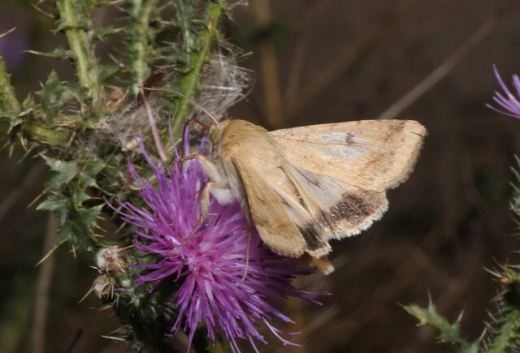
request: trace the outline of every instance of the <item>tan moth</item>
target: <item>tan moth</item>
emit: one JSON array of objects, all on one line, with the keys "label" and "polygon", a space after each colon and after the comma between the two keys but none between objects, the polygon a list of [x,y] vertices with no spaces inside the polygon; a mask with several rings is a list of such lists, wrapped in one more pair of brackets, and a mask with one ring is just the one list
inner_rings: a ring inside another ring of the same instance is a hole
[{"label": "tan moth", "polygon": [[264,243],[274,252],[284,256],[296,258],[308,254],[323,272],[330,273],[334,269],[325,256],[331,251],[329,240],[339,239],[360,233],[381,217],[388,207],[386,192],[404,182],[412,171],[420,150],[426,130],[419,122],[408,120],[368,120],[308,126],[278,130],[270,132],[261,127],[242,120],[227,120],[213,127],[210,136],[215,145],[213,160],[198,158],[211,180],[203,192],[202,215],[206,214],[210,195],[223,205],[242,200],[246,215],[253,223]]}]

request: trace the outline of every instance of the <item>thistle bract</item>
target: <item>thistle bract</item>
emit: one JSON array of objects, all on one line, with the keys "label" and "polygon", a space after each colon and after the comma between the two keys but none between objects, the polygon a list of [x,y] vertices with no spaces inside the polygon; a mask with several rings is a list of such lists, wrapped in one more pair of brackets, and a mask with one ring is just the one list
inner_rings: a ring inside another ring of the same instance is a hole
[{"label": "thistle bract", "polygon": [[153,288],[162,281],[177,281],[180,285],[172,300],[179,314],[172,328],[172,333],[182,330],[187,334],[190,344],[200,323],[205,323],[209,338],[214,342],[218,331],[230,344],[234,352],[240,351],[236,339],[248,339],[256,351],[255,340],[267,343],[258,329],[258,324],[264,323],[275,336],[285,344],[293,344],[282,337],[281,332],[269,322],[275,317],[287,322],[293,322],[278,309],[280,302],[289,295],[313,301],[316,295],[296,289],[291,283],[292,278],[305,272],[299,268],[297,260],[282,257],[273,253],[263,245],[258,235],[248,224],[239,204],[224,206],[214,200],[210,202],[208,215],[200,222],[200,196],[208,180],[197,160],[175,161],[167,168],[158,167],[147,157],[149,166],[153,169],[157,181],[153,184],[138,175],[133,166],[129,165],[130,173],[140,185],[140,194],[147,207],[139,208],[130,203],[123,203],[122,218],[139,229],[136,233],[135,245],[137,250],[156,256],[157,262],[138,265],[143,268],[143,274],[135,280],[137,285],[150,282],[154,284]]}]

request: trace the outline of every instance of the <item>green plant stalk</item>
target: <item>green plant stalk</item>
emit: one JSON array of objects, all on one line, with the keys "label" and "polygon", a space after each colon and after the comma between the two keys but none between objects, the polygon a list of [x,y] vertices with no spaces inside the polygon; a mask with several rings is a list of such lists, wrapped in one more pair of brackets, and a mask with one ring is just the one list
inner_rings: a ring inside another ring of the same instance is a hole
[{"label": "green plant stalk", "polygon": [[6,70],[4,61],[0,56],[0,112],[11,112],[17,114],[20,112],[20,105],[15,95],[14,90],[11,85],[9,77]]},{"label": "green plant stalk", "polygon": [[508,314],[505,318],[504,322],[497,330],[493,340],[487,353],[498,353],[511,352],[515,349],[520,338],[520,309],[514,307]]},{"label": "green plant stalk", "polygon": [[65,147],[68,143],[71,135],[68,131],[62,130],[50,129],[32,122],[29,124],[22,124],[24,131],[33,139],[41,143],[54,147]]},{"label": "green plant stalk", "polygon": [[[20,104],[15,95],[13,87],[11,86],[9,76],[6,70],[4,61],[0,56],[0,113],[5,113],[0,116],[0,134],[3,136],[7,134],[12,126],[10,119],[18,119],[14,117],[19,114],[21,109]],[[25,124],[22,122],[24,131],[28,133],[31,138],[42,143],[53,146],[65,146],[69,138],[69,134],[64,131],[60,132],[52,130],[33,122]]]},{"label": "green plant stalk", "polygon": [[82,27],[82,18],[85,14],[78,12],[84,7],[79,4],[77,0],[57,0],[56,2],[65,31],[66,36],[76,65],[76,70],[80,84],[87,92],[95,107],[100,105],[102,94],[102,90],[99,81],[99,71],[97,61],[94,54],[93,46],[86,32]]},{"label": "green plant stalk", "polygon": [[131,48],[133,54],[132,63],[132,81],[131,91],[134,96],[138,95],[140,89],[149,73],[149,69],[146,57],[146,52],[148,48],[150,39],[154,37],[154,32],[150,30],[149,26],[150,16],[154,8],[156,8],[158,1],[156,0],[150,0],[143,2],[140,0],[134,0],[132,15],[135,22]]},{"label": "green plant stalk", "polygon": [[472,352],[473,345],[469,343],[460,336],[459,328],[460,318],[455,322],[451,323],[445,318],[438,313],[436,308],[431,300],[427,308],[423,308],[415,304],[403,307],[410,314],[414,316],[418,319],[421,326],[428,326],[434,328],[440,332],[440,338],[441,342],[448,343],[458,348],[458,352],[464,353],[465,352]]},{"label": "green plant stalk", "polygon": [[221,6],[216,3],[211,3],[206,11],[205,18],[206,28],[199,34],[201,41],[201,45],[200,49],[192,54],[193,69],[182,79],[180,84],[183,96],[179,98],[180,102],[173,119],[173,123],[174,131],[179,131],[179,127],[187,118],[190,112],[191,102],[192,96],[195,94],[203,65],[206,61],[212,44],[217,34],[218,22],[222,12]]},{"label": "green plant stalk", "polygon": [[34,278],[29,278],[26,276],[16,276],[9,288],[4,288],[10,296],[5,298],[0,308],[3,314],[0,323],[0,352],[12,353],[28,347],[25,344],[21,343],[27,333],[27,327],[30,327],[32,315],[34,308],[33,302],[34,284]]}]

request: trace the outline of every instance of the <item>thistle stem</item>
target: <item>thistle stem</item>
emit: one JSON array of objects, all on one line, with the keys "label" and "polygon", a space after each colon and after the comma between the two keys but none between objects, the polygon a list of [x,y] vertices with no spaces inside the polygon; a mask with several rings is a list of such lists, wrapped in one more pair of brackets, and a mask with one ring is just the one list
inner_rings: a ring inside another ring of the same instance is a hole
[{"label": "thistle stem", "polygon": [[200,49],[192,54],[193,69],[181,80],[181,90],[184,96],[179,97],[180,102],[173,118],[173,127],[174,131],[178,131],[179,126],[187,119],[190,112],[189,109],[191,105],[190,101],[196,91],[199,78],[203,65],[207,59],[212,43],[216,36],[217,32],[218,23],[221,13],[221,8],[219,4],[215,3],[211,3],[207,8],[204,21],[206,23],[206,27],[199,35],[201,42]]},{"label": "thistle stem", "polygon": [[505,318],[503,323],[497,330],[493,340],[487,353],[500,353],[504,352],[513,351],[514,347],[515,347],[518,340],[518,335],[520,331],[520,310],[514,307],[508,314]]},{"label": "thistle stem", "polygon": [[147,0],[149,1],[134,0],[133,3],[132,16],[135,22],[133,28],[131,49],[133,54],[132,61],[132,84],[131,91],[136,97],[139,93],[140,89],[149,73],[149,69],[146,57],[147,50],[149,47],[149,43],[154,36],[154,32],[150,30],[149,24],[152,11],[157,5],[157,0]]},{"label": "thistle stem", "polygon": [[[11,86],[9,76],[6,70],[4,61],[0,56],[0,115],[0,134],[4,136],[15,123],[12,121],[19,114],[21,109],[20,104],[15,95],[13,87]],[[43,143],[54,146],[61,145],[65,145],[68,139],[68,134],[64,132],[59,132],[51,130],[34,122],[23,126],[25,131],[34,139]]]},{"label": "thistle stem", "polygon": [[101,87],[99,81],[99,71],[94,53],[94,49],[86,30],[83,28],[86,14],[81,12],[83,8],[76,0],[57,0],[56,2],[65,32],[72,54],[72,56],[76,64],[76,69],[80,85],[86,90],[89,97],[92,101],[95,107],[99,105],[102,94]]},{"label": "thistle stem", "polygon": [[168,161],[168,157],[167,152],[162,142],[152,110],[147,100],[143,90],[141,90],[141,95],[149,121],[150,128],[160,157],[162,162],[166,165]]},{"label": "thistle stem", "polygon": [[0,56],[0,111],[3,112],[7,111],[15,113],[19,113],[20,109],[20,105],[16,97],[13,89],[10,83],[9,77],[6,71],[4,60]]}]

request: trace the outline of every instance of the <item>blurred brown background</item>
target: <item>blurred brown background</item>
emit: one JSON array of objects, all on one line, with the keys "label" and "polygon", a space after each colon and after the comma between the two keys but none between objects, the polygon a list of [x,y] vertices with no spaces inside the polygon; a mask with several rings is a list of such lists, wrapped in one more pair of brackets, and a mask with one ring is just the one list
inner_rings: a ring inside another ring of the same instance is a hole
[{"label": "blurred brown background", "polygon": [[[290,301],[288,309],[299,324],[286,329],[304,331],[298,339],[305,347],[298,349],[282,347],[275,343],[263,349],[267,352],[451,352],[453,348],[437,344],[433,330],[416,327],[416,320],[404,311],[400,304],[418,303],[426,306],[429,292],[440,312],[453,321],[464,310],[462,325],[465,335],[475,340],[482,332],[489,313],[496,309],[491,301],[499,286],[484,269],[496,267],[498,263],[518,261],[519,241],[511,236],[517,231],[509,207],[514,156],[520,149],[517,137],[520,121],[497,114],[485,107],[498,87],[491,67],[495,63],[508,83],[512,73],[520,73],[520,8],[508,0],[342,0],[250,0],[250,6],[236,9],[235,23],[225,24],[227,37],[253,55],[240,64],[255,71],[257,81],[250,96],[232,109],[232,117],[251,120],[270,128],[288,127],[308,124],[377,118],[422,82],[422,95],[410,98],[410,105],[396,104],[402,111],[396,117],[419,120],[430,132],[415,172],[407,183],[389,193],[390,209],[384,218],[360,236],[334,243],[333,261],[338,271],[326,278],[316,275],[301,282],[303,286],[332,291],[321,308]],[[118,327],[109,311],[101,311],[95,297],[78,304],[96,276],[90,257],[81,255],[74,259],[68,248],[55,253],[53,274],[45,280],[34,265],[42,256],[47,216],[26,206],[40,193],[47,171],[32,159],[18,163],[22,156],[18,151],[10,160],[5,149],[1,156],[0,195],[0,352],[30,352],[35,315],[45,309],[35,302],[38,279],[51,284],[44,352],[92,352],[126,352],[126,347],[101,337]],[[69,64],[19,53],[25,49],[48,51],[64,40],[51,34],[52,22],[22,1],[0,1],[0,33],[16,26],[18,30],[0,40],[0,50],[8,62],[13,81],[21,97],[38,86],[52,67],[65,79],[71,75]],[[446,72],[425,81],[430,74]]]}]

